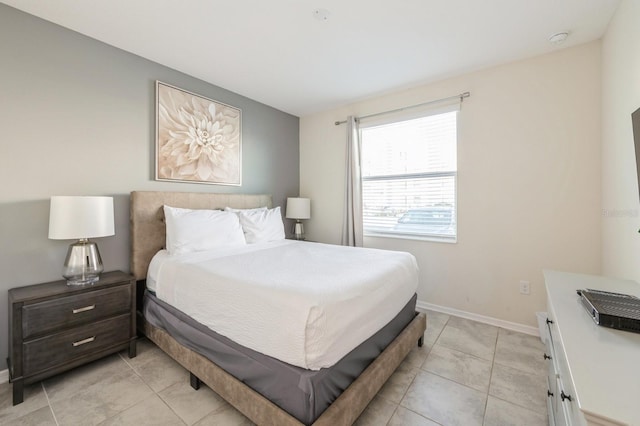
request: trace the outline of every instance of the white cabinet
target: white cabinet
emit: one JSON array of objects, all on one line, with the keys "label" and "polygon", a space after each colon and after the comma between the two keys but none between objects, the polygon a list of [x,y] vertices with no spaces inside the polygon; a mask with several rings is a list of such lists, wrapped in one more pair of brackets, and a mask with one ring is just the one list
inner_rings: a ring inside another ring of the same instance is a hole
[{"label": "white cabinet", "polygon": [[558,426],[567,425],[581,425],[579,411],[576,406],[574,387],[569,373],[569,369],[563,349],[559,344],[560,339],[558,334],[554,314],[548,313],[545,341],[546,347],[544,356],[548,366],[548,390],[547,394],[550,417],[550,424]]},{"label": "white cabinet", "polygon": [[640,286],[635,282],[602,277],[551,271],[545,271],[548,316],[546,332],[543,337],[546,346],[545,357],[549,366],[548,385],[549,424],[558,426],[563,425],[577,426],[592,425],[623,425],[640,426],[640,334],[606,328],[595,324],[591,317],[582,306],[576,290],[586,288],[597,289],[640,296]]}]

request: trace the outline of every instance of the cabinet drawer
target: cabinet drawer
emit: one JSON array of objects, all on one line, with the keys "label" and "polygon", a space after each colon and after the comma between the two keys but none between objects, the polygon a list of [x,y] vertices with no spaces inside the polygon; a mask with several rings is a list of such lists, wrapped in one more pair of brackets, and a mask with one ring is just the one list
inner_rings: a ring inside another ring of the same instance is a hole
[{"label": "cabinet drawer", "polygon": [[69,361],[88,353],[97,351],[115,345],[128,342],[130,335],[131,319],[130,312],[122,315],[82,326],[63,332],[33,340],[23,344],[24,352],[24,375],[26,376]]},{"label": "cabinet drawer", "polygon": [[573,426],[573,405],[572,401],[567,399],[563,400],[561,398],[562,392],[565,392],[562,389],[563,386],[560,381],[558,377],[556,386],[555,405],[556,405],[555,412],[555,426]]},{"label": "cabinet drawer", "polygon": [[24,339],[37,335],[43,335],[62,328],[70,327],[125,312],[131,312],[131,286],[127,285],[87,292],[23,306],[23,321],[22,326]]},{"label": "cabinet drawer", "polygon": [[549,327],[551,339],[552,360],[557,378],[555,395],[556,401],[556,424],[567,425],[580,424],[579,414],[572,380],[569,371],[569,367],[563,350],[559,343],[560,341],[557,325],[553,322]]},{"label": "cabinet drawer", "polygon": [[556,426],[555,415],[557,411],[555,394],[556,388],[556,380],[553,376],[553,380],[549,374],[547,382],[548,382],[547,405],[547,410],[549,426]]}]

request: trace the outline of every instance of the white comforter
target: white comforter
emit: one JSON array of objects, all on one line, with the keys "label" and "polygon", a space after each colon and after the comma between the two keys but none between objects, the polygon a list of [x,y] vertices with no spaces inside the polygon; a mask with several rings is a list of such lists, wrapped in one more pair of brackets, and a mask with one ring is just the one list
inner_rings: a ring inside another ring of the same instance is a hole
[{"label": "white comforter", "polygon": [[370,249],[353,248],[315,243],[284,240],[275,242],[249,245],[229,249],[170,256],[164,251],[157,253],[150,266],[147,284],[160,298],[213,330],[244,346],[294,365],[313,370],[331,366],[390,321],[417,291],[418,270],[415,258],[410,253]]}]

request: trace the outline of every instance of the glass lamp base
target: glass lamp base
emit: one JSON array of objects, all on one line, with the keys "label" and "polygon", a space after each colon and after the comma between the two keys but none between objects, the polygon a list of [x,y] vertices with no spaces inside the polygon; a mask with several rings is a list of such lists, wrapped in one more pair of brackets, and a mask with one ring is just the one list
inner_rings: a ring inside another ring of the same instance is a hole
[{"label": "glass lamp base", "polygon": [[303,224],[299,221],[301,220],[297,220],[293,228],[293,233],[294,239],[299,240],[304,240],[305,238],[304,233],[304,229]]},{"label": "glass lamp base", "polygon": [[72,277],[65,277],[67,280],[67,285],[71,286],[78,285],[90,285],[95,283],[99,281],[99,275],[94,275],[96,276]]},{"label": "glass lamp base", "polygon": [[63,276],[67,281],[67,285],[88,285],[96,283],[99,279],[100,274],[103,272],[103,264],[96,244],[85,239],[82,239],[77,242],[70,245],[68,251],[64,266]]}]

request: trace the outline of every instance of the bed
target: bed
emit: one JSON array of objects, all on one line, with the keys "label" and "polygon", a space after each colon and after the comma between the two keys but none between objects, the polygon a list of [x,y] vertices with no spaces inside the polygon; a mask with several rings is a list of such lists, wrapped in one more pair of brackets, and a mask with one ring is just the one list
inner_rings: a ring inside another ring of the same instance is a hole
[{"label": "bed", "polygon": [[[189,316],[156,298],[153,293],[147,292],[141,304],[146,315],[139,318],[144,334],[170,356],[191,372],[192,387],[197,388],[201,380],[255,423],[262,425],[299,425],[303,424],[326,425],[352,424],[416,343],[422,339],[426,326],[426,315],[414,313],[415,295],[380,331],[357,347],[330,369],[306,370],[261,354],[218,335],[213,331],[192,320]],[[131,192],[131,242],[132,246],[131,269],[140,286],[144,286],[151,260],[165,245],[164,205],[194,209],[206,209],[271,207],[271,196],[265,195],[217,194],[163,192]],[[283,403],[278,394],[291,387],[293,382],[314,384],[328,382],[328,386],[312,394],[313,398],[297,395],[298,400],[311,400],[315,405],[309,413],[301,413]],[[233,364],[241,357],[248,359],[252,367],[243,369],[259,373],[246,377],[233,370]],[[210,337],[216,346],[213,351],[224,355],[218,359],[201,343]],[[348,373],[356,363],[359,367],[357,377],[349,377]],[[382,345],[376,355],[371,355],[371,346]],[[330,404],[323,402],[323,398],[332,400]]]}]

